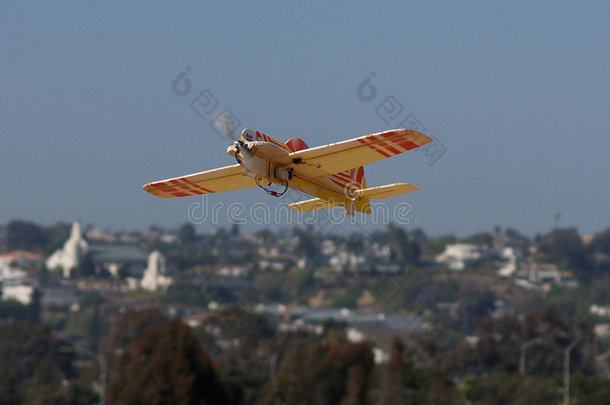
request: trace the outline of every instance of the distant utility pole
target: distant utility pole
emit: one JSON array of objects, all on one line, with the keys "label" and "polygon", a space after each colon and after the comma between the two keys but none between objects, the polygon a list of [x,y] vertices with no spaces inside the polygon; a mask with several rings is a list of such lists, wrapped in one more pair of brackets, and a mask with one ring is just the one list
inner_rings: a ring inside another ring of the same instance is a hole
[{"label": "distant utility pole", "polygon": [[579,339],[580,338],[576,338],[564,351],[564,380],[563,401],[563,405],[569,405],[569,395],[570,388],[569,390],[570,380],[570,355],[572,350],[573,350]]},{"label": "distant utility pole", "polygon": [[521,344],[520,349],[519,370],[520,375],[523,376],[525,375],[526,353],[526,350],[532,345],[540,341],[542,339],[539,337],[533,339]]},{"label": "distant utility pole", "polygon": [[106,386],[107,382],[106,369],[106,364],[104,355],[100,353],[98,358],[100,367],[100,404],[103,405],[106,403]]},{"label": "distant utility pole", "polygon": [[557,229],[559,228],[561,216],[561,213],[556,213],[554,217],[555,219],[554,228]]}]

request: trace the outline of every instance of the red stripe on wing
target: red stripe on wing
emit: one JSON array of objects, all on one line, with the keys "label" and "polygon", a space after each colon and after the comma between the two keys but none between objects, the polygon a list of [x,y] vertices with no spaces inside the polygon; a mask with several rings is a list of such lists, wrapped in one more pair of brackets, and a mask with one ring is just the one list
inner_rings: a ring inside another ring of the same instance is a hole
[{"label": "red stripe on wing", "polygon": [[[364,145],[368,146],[368,147],[384,156],[385,157],[389,157],[392,156],[382,150],[377,148],[373,145],[368,142],[364,139],[358,139],[358,141]],[[369,138],[368,136],[367,139]]]},{"label": "red stripe on wing", "polygon": [[[210,190],[199,185],[193,182],[186,178],[182,178],[180,179],[187,183],[191,186],[196,188],[204,192],[205,193],[215,193],[215,191]],[[199,194],[201,194],[200,192]]]}]

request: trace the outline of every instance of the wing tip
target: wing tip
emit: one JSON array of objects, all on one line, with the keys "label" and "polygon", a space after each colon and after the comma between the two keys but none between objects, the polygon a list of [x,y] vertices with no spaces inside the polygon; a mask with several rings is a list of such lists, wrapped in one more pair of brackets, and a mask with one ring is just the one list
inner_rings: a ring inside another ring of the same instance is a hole
[{"label": "wing tip", "polygon": [[401,132],[405,134],[413,134],[418,138],[414,141],[417,143],[418,147],[425,145],[434,141],[434,139],[426,135],[421,132],[414,129],[406,128],[399,128],[401,129],[397,129],[391,130],[397,132]]},{"label": "wing tip", "polygon": [[152,185],[155,183],[147,183],[142,186],[142,188],[143,190],[152,195],[161,198],[168,198],[161,195],[154,191],[156,190],[154,186]]}]

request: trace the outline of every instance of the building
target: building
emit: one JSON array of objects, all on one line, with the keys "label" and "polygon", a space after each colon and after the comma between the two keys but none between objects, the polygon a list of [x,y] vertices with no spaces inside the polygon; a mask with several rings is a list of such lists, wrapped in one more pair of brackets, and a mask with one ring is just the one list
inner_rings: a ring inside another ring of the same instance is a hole
[{"label": "building", "polygon": [[155,250],[149,255],[147,267],[140,282],[140,287],[150,291],[155,291],[159,289],[165,289],[173,282],[173,278],[167,276],[167,271],[165,257],[160,252]]},{"label": "building", "polygon": [[0,267],[4,266],[7,267],[16,267],[24,269],[33,270],[40,270],[42,267],[44,262],[44,258],[42,255],[22,250],[17,250],[1,254],[0,255]]},{"label": "building", "polygon": [[90,251],[91,259],[95,268],[96,274],[102,274],[106,272],[115,277],[129,276],[141,278],[147,266],[148,254],[137,246],[128,244],[96,244],[91,246]]},{"label": "building", "polygon": [[77,267],[88,252],[89,246],[87,242],[83,239],[80,223],[74,221],[69,238],[64,244],[63,248],[53,253],[46,261],[46,267],[51,270],[62,271],[63,277],[66,278],[70,278],[72,270]]},{"label": "building", "polygon": [[459,244],[448,244],[445,248],[444,252],[436,257],[437,262],[446,264],[451,270],[463,270],[467,264],[475,262],[481,259],[483,255],[482,249],[478,246],[473,244],[457,243]]},{"label": "building", "polygon": [[32,299],[34,291],[34,287],[29,285],[19,284],[14,285],[2,285],[2,301],[10,300],[14,300],[20,302],[21,304],[28,305],[32,302]]},{"label": "building", "polygon": [[278,254],[277,256],[269,257],[258,261],[258,265],[259,269],[264,270],[283,271],[289,269],[297,260],[293,255],[287,254]]},{"label": "building", "polygon": [[529,263],[522,265],[516,273],[515,283],[520,286],[527,289],[548,291],[553,283],[567,288],[576,288],[579,284],[572,273],[565,271],[560,271],[556,265],[552,264]]}]

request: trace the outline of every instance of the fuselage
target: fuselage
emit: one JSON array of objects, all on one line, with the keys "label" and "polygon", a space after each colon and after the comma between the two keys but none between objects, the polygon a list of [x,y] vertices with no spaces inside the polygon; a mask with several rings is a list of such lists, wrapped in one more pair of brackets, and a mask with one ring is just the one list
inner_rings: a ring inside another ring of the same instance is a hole
[{"label": "fuselage", "polygon": [[313,177],[302,174],[298,167],[308,163],[291,158],[291,153],[298,150],[290,150],[298,148],[304,149],[308,146],[300,139],[294,138],[286,143],[281,142],[257,131],[249,129],[245,129],[238,140],[227,149],[228,154],[234,157],[245,170],[247,174],[255,178],[260,187],[267,189],[258,182],[263,180],[267,185],[278,184],[346,208],[347,213],[352,214],[354,209],[367,211],[368,199],[364,201],[353,198],[352,194],[353,188],[361,188],[362,184],[355,185],[348,172],[337,173],[330,175],[325,174]]}]

